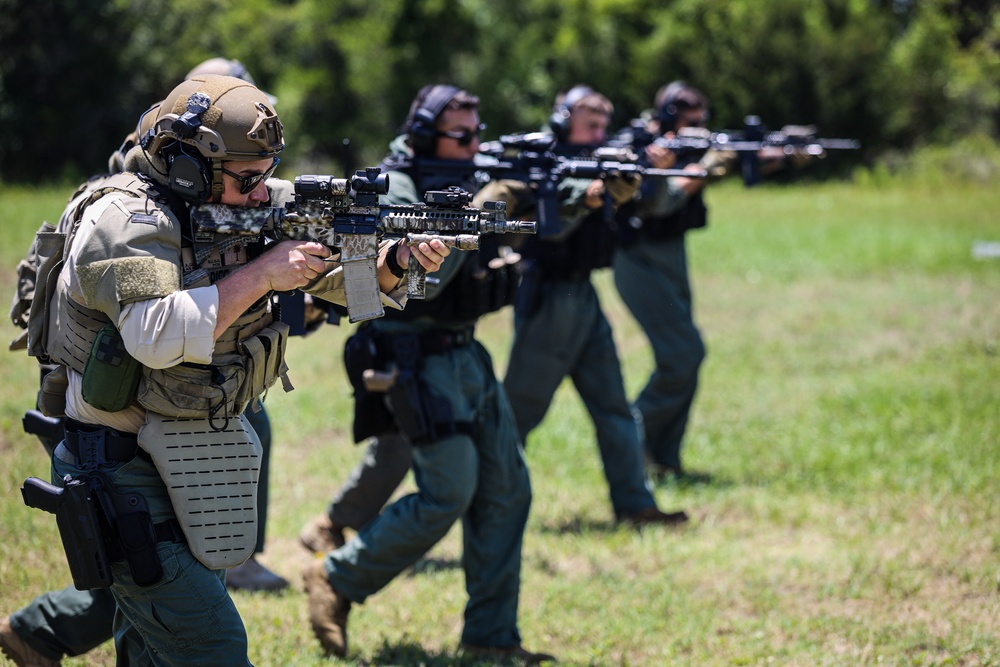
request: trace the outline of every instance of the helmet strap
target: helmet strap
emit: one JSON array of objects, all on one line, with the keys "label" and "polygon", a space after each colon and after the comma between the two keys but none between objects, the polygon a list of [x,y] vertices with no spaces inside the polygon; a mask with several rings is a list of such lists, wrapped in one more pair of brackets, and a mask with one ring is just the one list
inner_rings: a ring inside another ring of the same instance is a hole
[{"label": "helmet strap", "polygon": [[224,191],[224,186],[222,166],[222,159],[210,159],[212,167],[211,202],[216,204],[221,203],[222,196]]}]

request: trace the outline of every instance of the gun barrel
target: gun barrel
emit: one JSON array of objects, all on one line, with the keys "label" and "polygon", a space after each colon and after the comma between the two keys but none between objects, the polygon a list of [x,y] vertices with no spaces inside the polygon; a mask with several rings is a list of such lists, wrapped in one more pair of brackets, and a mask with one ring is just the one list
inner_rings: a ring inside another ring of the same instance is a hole
[{"label": "gun barrel", "polygon": [[493,233],[497,234],[514,233],[532,234],[536,233],[536,221],[506,220],[484,220],[481,225],[480,229],[481,233]]},{"label": "gun barrel", "polygon": [[861,146],[860,141],[852,139],[824,139],[820,138],[817,141],[820,146],[825,149],[842,150],[855,150],[860,149]]},{"label": "gun barrel", "polygon": [[697,178],[706,178],[709,173],[704,170],[695,170],[671,168],[657,169],[659,168],[646,168],[640,173],[645,177],[674,177]]},{"label": "gun barrel", "polygon": [[505,221],[505,228],[497,233],[510,233],[533,234],[537,232],[537,221]]}]

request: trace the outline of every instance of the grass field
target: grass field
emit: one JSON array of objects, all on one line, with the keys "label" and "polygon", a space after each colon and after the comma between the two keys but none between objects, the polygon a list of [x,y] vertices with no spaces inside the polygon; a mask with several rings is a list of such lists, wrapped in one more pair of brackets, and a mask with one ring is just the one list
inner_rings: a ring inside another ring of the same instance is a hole
[{"label": "grass field", "polygon": [[[724,183],[710,192],[711,225],[688,236],[697,314],[709,350],[685,448],[688,466],[714,475],[710,484],[659,486],[655,492],[662,508],[685,508],[694,518],[686,529],[635,531],[615,526],[589,419],[571,386],[563,385],[549,415],[526,445],[535,496],[525,540],[520,616],[526,646],[555,653],[565,665],[1000,665],[1000,529],[997,492],[1000,455],[1000,260],[975,260],[970,249],[979,240],[1000,241],[1000,193],[994,184],[881,176],[850,184],[743,187]],[[300,526],[324,507],[362,451],[349,440],[350,395],[339,360],[346,328],[328,327],[291,345],[292,393],[271,392],[266,402],[275,430],[268,545],[263,561],[296,583],[307,557],[295,543]],[[351,661],[358,664],[453,665],[465,602],[458,527],[422,561],[350,615]],[[18,488],[27,475],[48,475],[43,448],[20,431],[20,415],[33,401],[37,378],[33,360],[19,354],[0,355],[0,519],[0,614],[9,613],[38,593],[70,582],[52,518],[22,505]],[[299,586],[281,595],[235,595],[251,636],[251,660],[262,666],[327,664],[309,630],[305,597]],[[1,189],[0,210],[8,239],[0,247],[0,293],[11,294],[14,266],[42,217],[57,218],[67,191]],[[630,397],[639,391],[652,367],[648,346],[604,273],[596,277],[615,331]],[[502,375],[510,337],[510,313],[486,317],[479,330]],[[113,648],[107,644],[85,657],[63,660],[65,665],[113,665]]]}]

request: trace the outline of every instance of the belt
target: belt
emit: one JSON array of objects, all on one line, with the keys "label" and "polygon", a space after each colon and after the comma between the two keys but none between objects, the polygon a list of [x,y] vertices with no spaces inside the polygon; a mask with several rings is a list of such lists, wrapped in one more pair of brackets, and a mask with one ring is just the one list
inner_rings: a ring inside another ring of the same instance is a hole
[{"label": "belt", "polygon": [[[148,454],[138,446],[136,434],[123,433],[111,428],[85,424],[67,417],[65,421],[65,446],[74,456],[79,464],[105,465],[111,462],[127,462],[138,456],[151,461]],[[84,450],[84,456],[80,455]]]},{"label": "belt", "polygon": [[552,275],[549,279],[553,282],[563,282],[580,283],[589,281],[591,272],[588,268],[583,270],[574,270],[566,272],[560,275]]},{"label": "belt", "polygon": [[469,345],[474,339],[474,328],[470,327],[463,330],[456,331],[448,330],[437,330],[423,333],[419,335],[421,352],[426,355],[442,354],[454,348]]}]

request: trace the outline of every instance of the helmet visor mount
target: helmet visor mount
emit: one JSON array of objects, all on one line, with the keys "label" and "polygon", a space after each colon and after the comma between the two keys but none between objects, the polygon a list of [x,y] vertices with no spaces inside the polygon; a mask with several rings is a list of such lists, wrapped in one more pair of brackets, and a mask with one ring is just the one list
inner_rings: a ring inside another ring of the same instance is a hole
[{"label": "helmet visor mount", "polygon": [[282,127],[275,112],[262,103],[257,103],[257,119],[255,123],[247,134],[247,139],[261,146],[264,154],[272,156],[283,149]]}]

